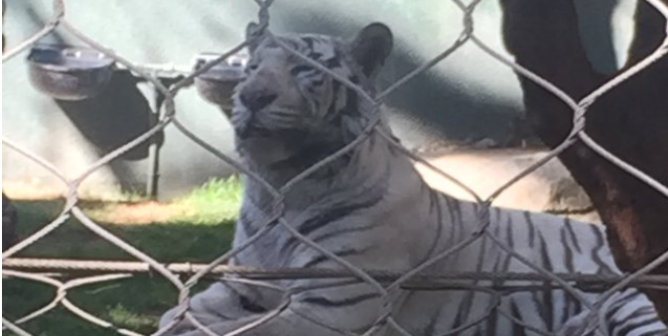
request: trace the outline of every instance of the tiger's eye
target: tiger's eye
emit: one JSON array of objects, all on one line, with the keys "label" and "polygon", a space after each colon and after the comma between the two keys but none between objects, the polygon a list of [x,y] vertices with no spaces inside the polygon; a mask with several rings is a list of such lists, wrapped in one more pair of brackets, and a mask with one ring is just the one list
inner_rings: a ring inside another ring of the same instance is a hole
[{"label": "tiger's eye", "polygon": [[259,67],[258,64],[254,63],[255,64],[248,64],[245,69],[245,72],[249,73],[252,72],[256,71],[258,68]]},{"label": "tiger's eye", "polygon": [[293,76],[295,76],[301,73],[315,70],[314,68],[308,65],[297,65],[290,70],[290,74]]}]

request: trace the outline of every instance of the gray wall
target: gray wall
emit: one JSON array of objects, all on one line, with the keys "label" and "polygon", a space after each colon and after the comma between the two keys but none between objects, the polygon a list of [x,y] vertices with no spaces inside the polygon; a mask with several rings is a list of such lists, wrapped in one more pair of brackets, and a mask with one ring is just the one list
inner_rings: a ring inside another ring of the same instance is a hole
[{"label": "gray wall", "polygon": [[[128,76],[116,75],[108,91],[97,99],[77,103],[57,101],[34,90],[28,81],[24,52],[3,65],[2,134],[51,162],[69,177],[75,177],[97,159],[146,130],[156,98],[151,87]],[[98,1],[70,1],[66,1],[68,21],[92,38],[136,64],[167,64],[189,66],[194,55],[202,51],[224,52],[241,41],[245,25],[256,18],[256,4],[249,0],[207,1],[164,0],[158,1],[120,0]],[[521,92],[514,73],[472,45],[467,45],[427,73],[419,76],[394,93],[388,100],[399,135],[410,148],[435,139],[459,141],[486,138],[502,140],[508,137],[511,120],[522,114]],[[394,30],[397,47],[382,77],[382,84],[387,85],[451,45],[462,30],[462,14],[451,1],[421,0],[277,0],[271,10],[273,31],[314,32],[349,35],[371,21],[383,21]],[[583,36],[589,57],[601,71],[613,72],[624,59],[625,50],[630,38],[634,0],[583,0],[578,2]],[[227,166],[187,139],[171,125],[161,138],[159,196],[163,199],[179,196],[213,176],[224,176],[232,172]],[[148,146],[144,145],[105,166],[85,181],[80,190],[85,197],[116,197],[122,192],[145,190],[148,173]],[[177,117],[201,137],[220,150],[233,155],[230,125],[216,107],[203,101],[191,87],[180,92],[176,99]],[[43,169],[3,145],[3,187],[10,195],[49,194],[63,193],[62,184]],[[8,13],[4,29],[9,49],[39,30],[50,15],[51,0],[8,0]],[[507,55],[501,41],[501,14],[497,0],[484,0],[476,13],[476,34],[493,48]],[[60,28],[41,42],[84,45],[64,29]]]}]

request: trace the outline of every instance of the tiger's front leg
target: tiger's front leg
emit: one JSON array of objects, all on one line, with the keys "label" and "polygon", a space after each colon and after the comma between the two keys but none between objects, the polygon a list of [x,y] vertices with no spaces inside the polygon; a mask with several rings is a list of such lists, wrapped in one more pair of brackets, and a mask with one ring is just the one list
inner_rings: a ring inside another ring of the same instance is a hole
[{"label": "tiger's front leg", "polygon": [[[272,296],[271,307],[265,307],[266,301],[254,301],[257,297],[243,299],[248,292],[242,293],[236,291],[240,288],[221,283],[212,286],[205,291],[194,296],[191,301],[190,311],[199,322],[217,335],[224,335],[244,327],[249,327],[240,335],[255,336],[321,336],[334,336],[360,334],[372,327],[381,313],[382,302],[379,295],[375,293],[365,284],[343,285],[328,289],[320,289],[316,291],[304,291],[289,297],[286,305],[283,297],[277,300]],[[164,334],[170,336],[203,336],[208,334],[184,318],[175,328]],[[178,310],[174,308],[163,316],[160,324],[161,328],[170,323]],[[385,335],[382,330],[374,335]],[[248,286],[243,290],[249,290]]]},{"label": "tiger's front leg", "polygon": [[[192,297],[189,311],[197,321],[204,325],[229,324],[244,324],[259,313],[267,311],[280,303],[281,295],[279,291],[226,280],[211,285],[204,291]],[[198,328],[188,319],[184,317],[171,329],[164,335],[182,335],[194,331]],[[181,311],[181,307],[176,307],[163,314],[159,324],[160,328],[167,326],[175,319],[177,314]]]},{"label": "tiger's front leg", "polygon": [[[223,336],[229,333],[243,329],[245,330],[239,335],[248,336],[311,336],[315,335],[322,336],[331,336],[352,335],[354,334],[344,331],[331,329],[309,320],[287,308],[287,310],[265,321],[261,321],[266,315],[256,314],[237,321],[226,321],[205,325],[209,330],[218,335]],[[168,335],[181,336],[209,336],[204,330],[196,329],[181,333]]]}]

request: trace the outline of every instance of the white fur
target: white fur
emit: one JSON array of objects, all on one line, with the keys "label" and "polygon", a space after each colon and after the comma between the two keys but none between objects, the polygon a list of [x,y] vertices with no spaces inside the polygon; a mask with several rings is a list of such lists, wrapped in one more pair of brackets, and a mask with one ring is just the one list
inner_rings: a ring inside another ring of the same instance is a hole
[{"label": "white fur", "polygon": [[[284,195],[284,220],[321,247],[338,255],[358,268],[405,273],[469,238],[478,228],[478,205],[435,193],[428,188],[409,160],[376,132],[346,156],[297,184]],[[342,283],[340,279],[301,279],[270,282],[286,290],[282,293],[266,288],[223,281],[194,296],[190,308],[195,317],[213,331],[221,335],[258,320],[280,306],[289,296],[290,304],[273,318],[247,331],[244,335],[271,336],[345,335],[367,331],[383,312],[383,301],[372,286],[364,283]],[[238,95],[259,90],[264,94],[278,94],[277,98],[267,107],[251,112],[238,101],[235,110],[235,127],[247,127],[250,121],[266,127],[273,136],[237,138],[237,146],[244,163],[277,189],[299,173],[302,155],[311,143],[337,144],[346,132],[358,134],[368,120],[359,116],[353,128],[348,120],[338,125],[326,110],[331,103],[343,108],[341,101],[322,92],[310,95],[301,80],[289,75],[296,61],[285,51],[266,41],[252,54],[259,66],[238,89]],[[602,227],[579,223],[548,215],[492,208],[488,231],[532,263],[555,273],[618,274]],[[392,318],[404,329],[414,335],[440,335],[480,317],[494,301],[489,293],[462,291],[400,291],[392,293]],[[267,269],[308,266],[318,268],[345,269],[341,265],[296,239],[281,224],[276,226],[234,258],[233,263]],[[497,308],[517,317],[527,324],[546,331],[575,330],[584,320],[586,312],[559,289],[548,295],[543,291],[506,294]],[[449,274],[461,272],[534,272],[530,268],[506,253],[485,235],[429,268],[424,274]],[[259,184],[246,178],[243,204],[233,246],[239,247],[265,225],[271,216],[273,197]],[[634,328],[624,335],[649,335],[650,331],[666,330],[661,322],[635,324],[657,316],[645,295],[629,290],[607,301],[603,308],[622,302],[624,307],[603,320],[606,324],[627,323]],[[342,53],[343,66],[332,70],[346,77],[360,75],[348,53],[351,44],[336,39],[324,37],[317,40],[317,49],[326,60],[336,47]],[[515,330],[512,322],[500,314],[492,313],[486,320],[464,331],[460,335],[511,335]],[[187,321],[183,321],[169,335],[205,335]],[[301,142],[288,141],[279,136],[286,128],[306,134]],[[293,124],[278,122],[272,111],[288,112],[301,118],[292,118]],[[389,324],[381,324],[375,335],[399,335]],[[161,326],[168,324],[174,315],[174,309],[163,316]],[[280,37],[298,47],[300,36]],[[631,315],[641,308],[649,311],[641,317]],[[590,301],[599,295],[582,293]],[[609,334],[621,336],[617,327]],[[526,284],[515,281],[505,285]],[[304,290],[308,285],[320,288]],[[324,86],[332,85],[328,77]]]}]

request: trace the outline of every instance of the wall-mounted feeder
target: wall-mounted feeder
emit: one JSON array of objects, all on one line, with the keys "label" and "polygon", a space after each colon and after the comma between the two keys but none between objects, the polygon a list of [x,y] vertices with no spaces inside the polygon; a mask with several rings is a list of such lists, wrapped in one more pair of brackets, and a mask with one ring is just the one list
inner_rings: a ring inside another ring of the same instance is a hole
[{"label": "wall-mounted feeder", "polygon": [[[207,71],[195,77],[194,82],[199,94],[206,100],[221,107],[225,111],[231,110],[233,104],[232,99],[235,86],[244,79],[245,75],[244,69],[246,63],[246,59],[242,57],[230,57],[216,65]],[[207,63],[219,58],[221,54],[205,53],[200,53],[195,58],[195,71]]]},{"label": "wall-mounted feeder", "polygon": [[114,60],[98,51],[91,49],[53,45],[37,45],[31,49],[28,58],[30,80],[33,86],[40,91],[57,99],[66,100],[81,100],[94,97],[101,93],[109,82],[112,75]]}]

